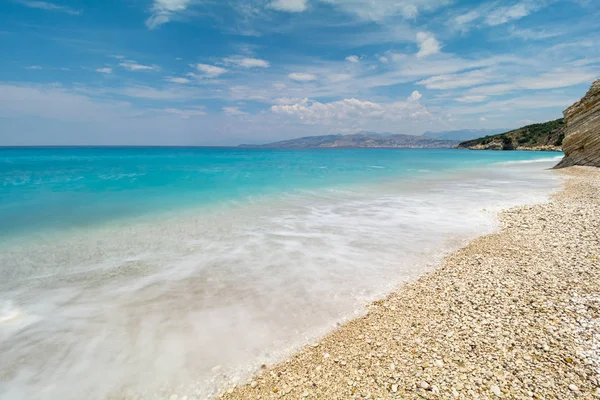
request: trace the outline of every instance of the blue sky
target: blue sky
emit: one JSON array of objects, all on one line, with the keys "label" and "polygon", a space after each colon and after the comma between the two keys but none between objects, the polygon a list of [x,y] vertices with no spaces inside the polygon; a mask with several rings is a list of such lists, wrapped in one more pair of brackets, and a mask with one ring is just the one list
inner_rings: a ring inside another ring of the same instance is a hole
[{"label": "blue sky", "polygon": [[98,0],[2,0],[0,8],[0,145],[77,145],[81,144],[224,145],[270,141],[309,135],[356,132],[362,130],[411,134],[468,128],[511,128],[561,117],[561,111],[584,94],[593,80],[600,76],[600,9],[596,0],[547,0],[487,1],[431,0]]}]

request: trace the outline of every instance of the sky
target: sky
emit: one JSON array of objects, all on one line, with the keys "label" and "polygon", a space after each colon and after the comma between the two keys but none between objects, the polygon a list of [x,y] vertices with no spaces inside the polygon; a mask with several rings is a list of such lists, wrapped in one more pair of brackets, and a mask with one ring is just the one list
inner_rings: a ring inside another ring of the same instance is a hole
[{"label": "sky", "polygon": [[0,11],[0,145],[234,145],[242,143],[261,143],[303,136],[369,131],[410,134],[461,129],[509,129],[562,117],[561,111],[581,97],[600,74],[600,10],[597,0],[527,0],[507,1],[417,0],[1,0]]}]

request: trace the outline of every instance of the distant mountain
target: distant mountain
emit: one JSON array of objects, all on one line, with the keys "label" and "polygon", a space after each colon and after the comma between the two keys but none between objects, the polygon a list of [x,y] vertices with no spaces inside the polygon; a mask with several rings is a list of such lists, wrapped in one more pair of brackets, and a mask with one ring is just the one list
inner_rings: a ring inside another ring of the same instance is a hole
[{"label": "distant mountain", "polygon": [[444,140],[452,140],[465,141],[482,137],[495,134],[501,133],[506,131],[506,129],[465,129],[461,130],[457,130],[436,132],[425,132],[422,136],[429,137]]},{"label": "distant mountain", "polygon": [[529,125],[501,134],[485,136],[485,137],[460,143],[459,148],[466,148],[476,150],[537,150],[560,151],[564,137],[564,123],[563,118],[543,123]]},{"label": "distant mountain", "polygon": [[356,134],[340,135],[310,136],[260,145],[240,145],[240,147],[293,149],[302,148],[452,148],[458,145],[460,141],[450,140],[441,140],[429,137],[399,134],[384,134],[369,132],[360,132]]}]

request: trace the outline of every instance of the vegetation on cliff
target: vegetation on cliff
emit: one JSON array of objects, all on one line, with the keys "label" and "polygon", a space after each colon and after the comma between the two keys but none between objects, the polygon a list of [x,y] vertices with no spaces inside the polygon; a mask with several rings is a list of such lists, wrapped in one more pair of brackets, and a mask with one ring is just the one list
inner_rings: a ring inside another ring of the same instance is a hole
[{"label": "vegetation on cliff", "polygon": [[477,139],[466,141],[459,144],[458,148],[499,150],[553,150],[560,151],[564,137],[564,122],[562,118],[544,123],[532,124],[505,133],[487,136]]}]

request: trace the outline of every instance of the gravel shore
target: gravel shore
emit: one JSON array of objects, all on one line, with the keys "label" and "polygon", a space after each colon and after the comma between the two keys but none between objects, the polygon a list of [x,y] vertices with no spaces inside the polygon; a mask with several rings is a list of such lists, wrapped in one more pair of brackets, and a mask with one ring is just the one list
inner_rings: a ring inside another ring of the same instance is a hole
[{"label": "gravel shore", "polygon": [[307,346],[290,359],[276,366],[265,366],[245,385],[232,388],[221,395],[221,399],[478,399],[508,398],[515,399],[539,399],[600,398],[600,215],[600,169],[573,167],[559,172],[567,177],[565,188],[548,203],[512,209],[501,214],[502,231],[472,241],[468,246],[448,256],[440,267],[371,305],[367,314],[340,327],[316,344]]}]

